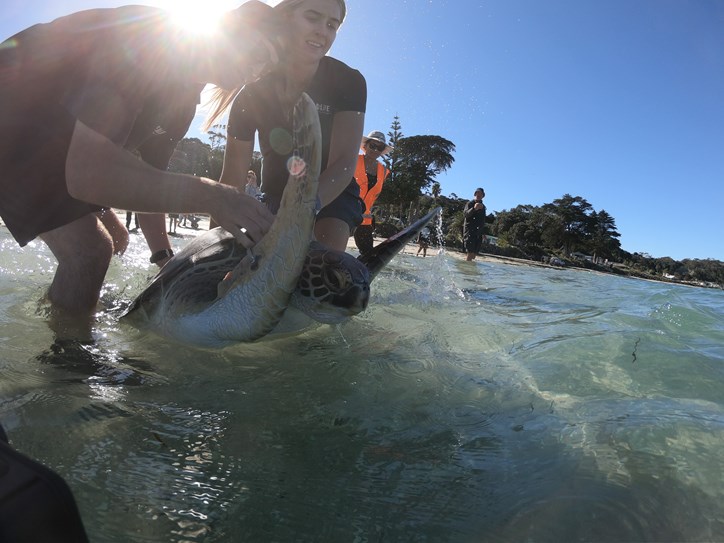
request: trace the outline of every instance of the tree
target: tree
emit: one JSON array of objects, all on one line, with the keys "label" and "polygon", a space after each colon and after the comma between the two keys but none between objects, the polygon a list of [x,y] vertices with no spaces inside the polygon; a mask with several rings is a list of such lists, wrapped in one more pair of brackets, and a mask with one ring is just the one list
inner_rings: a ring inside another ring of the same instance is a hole
[{"label": "tree", "polygon": [[396,204],[402,206],[417,199],[422,192],[428,192],[438,174],[448,169],[454,161],[452,154],[455,148],[453,143],[439,136],[413,136],[397,139],[389,161],[389,166],[391,171],[390,178],[380,196],[380,203]]},{"label": "tree", "polygon": [[523,248],[539,246],[542,244],[542,233],[545,229],[545,212],[540,208],[530,205],[520,205],[509,211],[499,211],[492,222],[492,233],[502,239],[509,244]]},{"label": "tree", "polygon": [[227,125],[221,124],[215,124],[208,132],[210,141],[209,166],[209,173],[208,177],[215,180],[219,180],[222,172],[226,143],[226,133]]},{"label": "tree", "polygon": [[599,212],[593,211],[590,216],[590,247],[594,257],[611,258],[620,251],[620,243],[618,239],[620,235],[617,231],[614,218],[603,209]]},{"label": "tree", "polygon": [[399,160],[399,155],[396,151],[400,140],[404,137],[401,131],[401,124],[397,115],[395,115],[391,124],[391,129],[388,133],[389,141],[390,145],[393,147],[393,151],[383,157],[383,161],[387,169],[391,171],[388,180],[393,185],[396,181],[398,167],[397,166]]},{"label": "tree", "polygon": [[432,183],[431,193],[430,191],[430,193],[432,197],[436,200],[440,197],[441,193],[441,186],[439,182],[436,181]]},{"label": "tree", "polygon": [[550,245],[563,247],[566,254],[577,248],[583,248],[585,244],[589,221],[588,213],[593,209],[590,203],[580,196],[573,197],[569,194],[565,194],[560,198],[555,200],[550,204],[544,204],[544,208],[552,213],[559,220],[546,225],[553,228],[548,232]]},{"label": "tree", "polygon": [[168,169],[173,172],[182,173],[186,173],[197,176],[210,177],[210,159],[211,147],[197,138],[184,138],[178,144],[170,160]]}]

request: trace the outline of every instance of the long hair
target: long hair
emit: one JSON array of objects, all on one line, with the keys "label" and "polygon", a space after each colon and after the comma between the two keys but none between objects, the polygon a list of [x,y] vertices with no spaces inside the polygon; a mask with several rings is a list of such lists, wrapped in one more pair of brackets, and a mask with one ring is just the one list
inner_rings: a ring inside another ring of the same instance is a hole
[{"label": "long hair", "polygon": [[241,85],[231,90],[229,90],[216,86],[209,90],[210,98],[205,102],[205,106],[210,109],[200,129],[205,132],[209,130],[216,122],[227,110],[242,87]]},{"label": "long hair", "polygon": [[[210,92],[210,97],[206,104],[209,110],[205,120],[200,129],[207,132],[215,123],[227,110],[242,87],[243,86],[239,86],[231,90],[227,90],[219,87],[215,87]],[[306,0],[281,0],[272,7],[280,13],[289,13],[304,2]],[[340,24],[344,22],[347,13],[346,0],[336,0],[340,8]]]}]

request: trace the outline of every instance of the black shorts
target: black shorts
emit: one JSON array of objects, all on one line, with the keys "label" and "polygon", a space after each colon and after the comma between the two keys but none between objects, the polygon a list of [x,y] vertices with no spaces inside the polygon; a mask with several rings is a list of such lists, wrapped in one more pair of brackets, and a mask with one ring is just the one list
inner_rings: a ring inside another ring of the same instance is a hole
[{"label": "black shorts", "polygon": [[364,202],[359,196],[359,186],[353,178],[347,188],[332,202],[320,210],[316,219],[325,218],[336,218],[346,222],[352,231],[362,222],[364,209]]},{"label": "black shorts", "polygon": [[465,252],[475,254],[479,253],[482,246],[482,240],[484,233],[484,229],[472,227],[465,230],[463,236],[463,243]]}]

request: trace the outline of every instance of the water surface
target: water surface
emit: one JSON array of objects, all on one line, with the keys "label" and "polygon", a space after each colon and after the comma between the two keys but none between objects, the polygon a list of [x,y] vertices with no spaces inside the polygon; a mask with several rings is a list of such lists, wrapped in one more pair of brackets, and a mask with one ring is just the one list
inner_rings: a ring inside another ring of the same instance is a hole
[{"label": "water surface", "polygon": [[285,541],[724,541],[724,404],[724,292],[576,271],[460,261],[447,253],[423,259],[401,254],[375,281],[369,310],[340,327],[316,326],[292,336],[213,351],[185,348],[117,321],[118,310],[143,288],[153,271],[139,237],[134,235],[128,254],[113,262],[92,345],[58,345],[48,326],[41,298],[54,272],[55,262],[40,242],[21,250],[0,228],[0,419],[16,448],[56,469],[71,485],[92,542]]}]

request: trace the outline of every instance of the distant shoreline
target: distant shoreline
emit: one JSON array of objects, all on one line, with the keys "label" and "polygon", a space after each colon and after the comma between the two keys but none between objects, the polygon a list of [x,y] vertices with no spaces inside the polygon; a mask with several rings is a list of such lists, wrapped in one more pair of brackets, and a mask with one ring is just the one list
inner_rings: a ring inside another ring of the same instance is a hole
[{"label": "distant shoreline", "polygon": [[[672,280],[652,276],[634,271],[620,264],[614,264],[610,271],[602,267],[590,268],[578,266],[558,266],[532,260],[483,253],[477,255],[475,262],[499,263],[511,265],[539,267],[553,269],[565,269],[579,271],[583,271],[656,282],[666,284],[671,284],[701,288],[724,289],[721,285]],[[402,249],[401,254],[416,256],[418,247],[417,243],[409,243]],[[466,261],[466,254],[456,250],[446,250],[445,254],[462,261]],[[347,246],[348,250],[352,249],[357,250],[354,238],[350,237]],[[428,256],[431,257],[437,254],[438,248],[431,246],[428,249]],[[375,238],[375,245],[382,242],[385,238]]]},{"label": "distant shoreline", "polygon": [[[644,274],[626,267],[615,263],[611,271],[601,267],[591,268],[576,266],[558,266],[538,261],[482,253],[475,258],[477,262],[499,263],[522,266],[529,266],[556,269],[569,269],[579,271],[584,271],[628,277],[667,284],[671,284],[703,288],[710,288],[723,290],[724,286],[720,285],[664,279]],[[209,216],[198,214],[199,221],[197,229],[179,226],[182,231],[169,236],[177,238],[194,237],[209,228]],[[408,243],[400,253],[416,256],[418,247],[416,243]],[[455,250],[446,250],[445,254],[462,261],[466,258],[465,253]],[[124,224],[127,215],[125,211],[113,209]],[[352,236],[347,243],[347,249],[358,250]],[[437,254],[438,249],[430,245],[428,252],[430,257]],[[375,245],[385,240],[375,237]],[[5,226],[0,221],[0,226]]]}]

